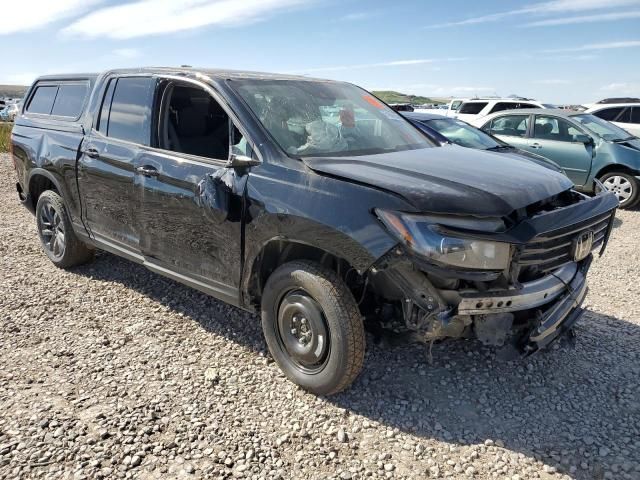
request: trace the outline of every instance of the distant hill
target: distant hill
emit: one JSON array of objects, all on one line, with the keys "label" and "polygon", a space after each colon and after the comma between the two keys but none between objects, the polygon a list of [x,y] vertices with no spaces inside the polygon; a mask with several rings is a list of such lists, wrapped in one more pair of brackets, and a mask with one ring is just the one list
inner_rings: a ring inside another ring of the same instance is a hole
[{"label": "distant hill", "polygon": [[417,105],[426,104],[431,104],[444,103],[440,100],[422,96],[406,94],[394,91],[384,91],[372,91],[372,93],[386,103],[391,104],[398,103],[419,104]]},{"label": "distant hill", "polygon": [[28,88],[27,86],[11,85],[0,85],[0,97],[19,98],[24,96]]}]

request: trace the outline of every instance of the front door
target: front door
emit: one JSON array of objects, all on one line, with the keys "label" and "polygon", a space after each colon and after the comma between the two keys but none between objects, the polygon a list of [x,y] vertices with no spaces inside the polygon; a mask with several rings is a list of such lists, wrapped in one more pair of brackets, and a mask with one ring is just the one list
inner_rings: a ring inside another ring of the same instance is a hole
[{"label": "front door", "polygon": [[[153,122],[157,127],[157,148],[150,149],[139,158],[136,180],[140,197],[140,249],[149,267],[209,293],[230,303],[238,304],[241,263],[241,236],[244,187],[248,173],[225,167],[231,150],[247,145],[238,136],[223,108],[206,90],[193,84],[170,80],[160,80]],[[229,141],[234,131],[234,141]]]},{"label": "front door", "polygon": [[149,77],[114,77],[108,82],[96,121],[91,131],[85,138],[81,147],[82,152],[78,164],[78,180],[82,203],[82,217],[92,237],[110,246],[122,254],[137,254],[139,250],[139,196],[135,189],[135,167],[145,145],[149,145],[149,122],[153,93],[154,80]]},{"label": "front door", "polygon": [[531,137],[528,142],[526,149],[530,151],[541,155],[553,161],[563,168],[570,179],[578,186],[584,185],[588,177],[594,152],[593,143],[584,143],[585,134],[570,122],[564,119],[548,115],[536,115]]}]

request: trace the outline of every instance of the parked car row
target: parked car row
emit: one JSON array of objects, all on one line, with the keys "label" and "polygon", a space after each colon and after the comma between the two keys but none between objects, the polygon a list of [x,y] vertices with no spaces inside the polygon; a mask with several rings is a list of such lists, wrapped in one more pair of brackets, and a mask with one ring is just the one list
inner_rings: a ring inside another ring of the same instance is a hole
[{"label": "parked car row", "polygon": [[[90,261],[96,248],[107,250],[231,304],[261,314],[265,340],[276,363],[291,380],[313,392],[327,395],[346,389],[361,371],[365,355],[365,325],[391,328],[426,343],[451,338],[475,338],[512,356],[536,353],[569,331],[581,315],[593,251],[605,251],[618,203],[614,194],[602,191],[591,197],[576,191],[571,180],[540,155],[512,147],[456,119],[414,118],[420,129],[366,91],[347,83],[283,75],[185,68],[111,70],[101,74],[49,76],[35,80],[11,134],[19,200],[33,212],[43,250],[55,265],[65,268]],[[576,119],[574,140],[593,153],[603,137]],[[526,119],[513,127],[529,138],[539,110],[521,110]],[[586,132],[595,139],[593,145],[577,135]]]},{"label": "parked car row", "polygon": [[[482,105],[485,112],[491,109],[492,113],[472,118],[469,125],[462,121],[459,114],[454,118],[429,113],[407,112],[402,114],[432,139],[441,143],[452,143],[464,147],[507,152],[518,155],[536,155],[538,162],[543,161],[562,169],[580,191],[593,193],[598,181],[607,189],[616,194],[622,208],[632,208],[640,202],[640,140],[633,135],[634,129],[623,129],[616,125],[628,125],[608,122],[600,117],[605,116],[628,120],[640,115],[640,104],[622,105],[618,104],[600,105],[585,112],[548,108],[543,103],[536,109],[519,109],[501,111],[497,106],[503,101],[474,101],[461,104]],[[517,106],[523,107],[524,101]]]},{"label": "parked car row", "polygon": [[0,121],[13,121],[18,114],[20,110],[21,106],[20,104],[13,103],[6,105],[0,109]]}]

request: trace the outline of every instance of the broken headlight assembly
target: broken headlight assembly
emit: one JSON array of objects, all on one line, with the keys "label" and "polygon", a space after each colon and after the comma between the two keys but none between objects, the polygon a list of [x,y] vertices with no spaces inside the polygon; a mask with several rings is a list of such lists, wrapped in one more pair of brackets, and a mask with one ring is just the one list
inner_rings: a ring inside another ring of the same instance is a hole
[{"label": "broken headlight assembly", "polygon": [[391,234],[395,237],[413,253],[425,259],[438,264],[468,269],[485,270],[504,270],[508,268],[511,256],[511,245],[507,243],[476,239],[464,236],[454,236],[444,231],[443,226],[462,228],[476,229],[484,233],[498,231],[501,226],[501,221],[454,218],[412,214],[376,209],[375,213]]}]

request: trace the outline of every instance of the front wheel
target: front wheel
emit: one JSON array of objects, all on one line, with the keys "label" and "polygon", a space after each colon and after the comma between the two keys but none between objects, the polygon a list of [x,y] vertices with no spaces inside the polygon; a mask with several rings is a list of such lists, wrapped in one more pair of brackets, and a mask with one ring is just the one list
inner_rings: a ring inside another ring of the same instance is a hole
[{"label": "front wheel", "polygon": [[262,325],[266,341],[273,358],[288,378],[310,392],[321,395],[330,395],[346,389],[355,379],[361,370],[364,362],[365,338],[363,322],[356,302],[343,280],[332,271],[314,262],[304,261],[294,261],[280,266],[269,278],[264,289],[262,299]]},{"label": "front wheel", "polygon": [[601,177],[600,180],[606,189],[614,193],[617,197],[621,208],[626,209],[634,207],[640,199],[640,185],[636,177],[624,172],[609,172]]}]

